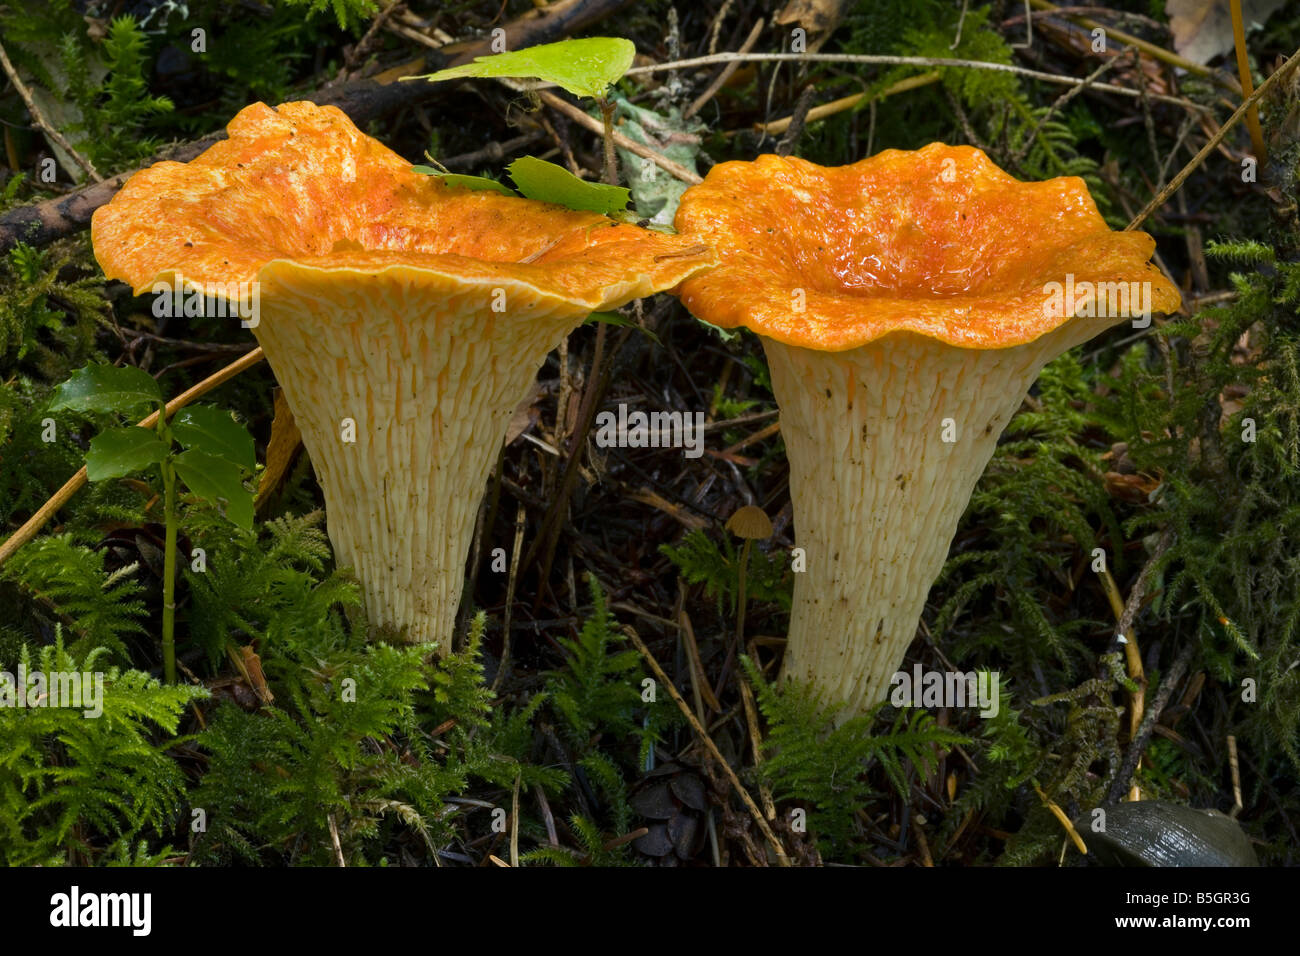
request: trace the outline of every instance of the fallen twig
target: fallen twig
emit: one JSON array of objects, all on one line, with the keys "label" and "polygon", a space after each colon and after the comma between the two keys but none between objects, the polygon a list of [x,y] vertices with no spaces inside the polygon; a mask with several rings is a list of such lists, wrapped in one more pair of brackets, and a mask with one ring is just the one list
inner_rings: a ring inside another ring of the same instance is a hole
[{"label": "fallen twig", "polygon": [[26,107],[34,123],[96,182],[100,182],[104,179],[89,160],[83,157],[48,119],[41,112],[27,87],[22,81],[10,60],[2,44],[0,44],[0,66],[8,76]]},{"label": "fallen twig", "polygon": [[[1049,73],[1009,64],[961,59],[884,55],[800,53],[720,53],[712,55],[637,67],[628,70],[627,75],[651,73],[705,66],[737,60],[748,62],[812,62],[915,66],[936,68],[949,67],[979,69],[1010,73],[1060,85],[1082,85],[1085,81],[1078,78]],[[1209,108],[1186,99],[1162,94],[1150,94],[1152,100],[1168,103],[1199,112],[1210,112]],[[1137,90],[1107,84],[1092,84],[1091,89],[1139,99],[1142,94]]]},{"label": "fallen twig", "polygon": [[[691,103],[682,115],[684,120],[697,114],[721,88],[740,65],[740,59],[727,63],[724,67],[699,97]],[[740,48],[739,53],[748,53],[753,47],[759,38],[765,23],[764,19],[760,17],[753,26],[750,33]]]},{"label": "fallen twig", "polygon": [[[84,465],[26,522],[0,545],[0,567],[26,543],[31,540],[50,519],[87,481],[87,473]],[[262,349],[258,347],[166,403],[165,412],[169,418],[180,408],[261,361],[264,357]],[[152,428],[157,422],[159,412],[155,411],[137,424],[143,428]]]},{"label": "fallen twig", "polygon": [[1123,231],[1131,231],[1143,222],[1175,192],[1190,175],[1223,140],[1230,129],[1243,119],[1261,98],[1295,69],[1300,62],[1300,50],[1298,50],[1288,60],[1264,81],[1238,108],[1219,130],[1178,173],[1133,219]]},{"label": "fallen twig", "polygon": [[762,812],[741,783],[738,777],[667,675],[631,625],[623,625],[622,630],[634,644],[691,725],[697,736],[721,767],[762,833],[772,847],[781,866],[791,866],[790,861],[782,845],[772,830]]}]

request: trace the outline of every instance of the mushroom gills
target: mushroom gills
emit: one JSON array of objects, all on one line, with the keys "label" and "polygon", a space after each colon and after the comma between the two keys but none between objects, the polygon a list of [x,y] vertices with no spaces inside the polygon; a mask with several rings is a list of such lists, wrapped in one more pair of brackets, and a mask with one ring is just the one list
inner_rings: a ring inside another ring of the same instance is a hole
[{"label": "mushroom gills", "polygon": [[1104,808],[1104,831],[1092,831],[1092,814],[1087,812],[1073,823],[1093,855],[1102,865],[1124,867],[1253,867],[1259,865],[1253,847],[1237,821],[1215,810],[1203,810],[1159,800],[1143,800]]}]

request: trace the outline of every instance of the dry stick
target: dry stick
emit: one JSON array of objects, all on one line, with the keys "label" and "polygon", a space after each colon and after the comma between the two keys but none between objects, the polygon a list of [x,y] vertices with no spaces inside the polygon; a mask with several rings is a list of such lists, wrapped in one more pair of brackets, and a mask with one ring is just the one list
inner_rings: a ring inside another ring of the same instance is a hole
[{"label": "dry stick", "polygon": [[667,675],[631,625],[623,625],[622,629],[639,651],[686,718],[701,741],[720,765],[766,839],[772,847],[781,866],[791,866],[790,861],[783,847],[770,827],[762,812],[742,785],[738,777]]},{"label": "dry stick", "polygon": [[711,54],[716,52],[719,40],[721,28],[724,20],[734,3],[734,0],[724,0],[724,2],[715,16],[710,29],[709,52]]},{"label": "dry stick", "polygon": [[503,646],[502,655],[491,688],[492,694],[496,693],[509,664],[511,647],[511,638],[510,629],[515,591],[518,575],[518,567],[525,526],[526,509],[522,503],[518,503],[515,532],[509,571],[506,600],[503,616]]},{"label": "dry stick", "polygon": [[[32,539],[59,508],[87,483],[87,474],[84,465],[30,518],[0,546],[0,567],[26,543]],[[166,414],[169,418],[180,408],[261,361],[265,355],[259,346],[231,364],[171,400],[166,406]],[[138,423],[139,427],[148,429],[156,425],[158,412],[156,411]]]},{"label": "dry stick", "polygon": [[[649,828],[643,826],[620,836],[611,839],[603,844],[602,849],[607,852],[611,851],[621,846],[634,841],[649,833]],[[589,860],[591,855],[589,855],[583,859]]]},{"label": "dry stick", "polygon": [[[963,59],[883,55],[806,53],[724,53],[632,68],[625,75],[660,72],[705,66],[737,60],[744,62],[815,62],[905,66],[970,68],[1009,73],[1060,85],[1080,86],[1084,81],[1078,78],[1040,71],[1008,64]],[[1161,94],[1151,96],[1152,100],[1164,102],[1205,113],[1213,112],[1209,108],[1181,98]],[[1107,84],[1093,84],[1092,89],[1140,99],[1140,91]]]},{"label": "dry stick", "polygon": [[[837,99],[809,110],[805,122],[811,123],[853,108],[869,97],[872,103],[890,96],[934,83],[941,79],[941,75],[937,70],[928,73],[906,78],[895,83],[873,95],[866,93],[859,93]],[[756,124],[755,128],[759,131],[774,136],[783,133],[790,125],[794,119],[793,115],[764,124]]]},{"label": "dry stick", "polygon": [[[1130,692],[1130,706],[1129,739],[1133,740],[1144,716],[1146,681],[1143,665],[1135,633],[1131,627],[1119,633],[1118,640],[1123,641],[1128,676],[1136,685],[1136,690]],[[1109,570],[1103,568],[1101,574],[1105,592],[1117,621],[1123,618],[1125,607],[1114,579]],[[1135,784],[1129,792],[1129,801],[1137,801],[1141,799],[1140,789]]]},{"label": "dry stick", "polygon": [[539,784],[534,786],[534,793],[542,811],[549,844],[553,846],[559,846],[554,817],[543,789]]},{"label": "dry stick", "polygon": [[616,105],[612,100],[602,97],[597,100],[602,116],[601,132],[603,149],[602,182],[608,185],[619,185],[618,166],[614,138],[613,118],[616,110]]},{"label": "dry stick", "polygon": [[519,792],[521,780],[521,773],[517,772],[513,787],[512,800],[510,849],[510,865],[517,868],[519,864],[518,857],[519,806]]},{"label": "dry stick", "polygon": [[1151,708],[1147,711],[1137,736],[1126,754],[1120,769],[1107,794],[1105,804],[1110,805],[1117,804],[1126,791],[1155,725],[1157,718],[1164,708],[1175,686],[1179,683],[1196,647],[1196,642],[1188,641],[1179,652],[1167,673],[1162,676],[1161,684]]},{"label": "dry stick", "polygon": [[[521,571],[531,566],[540,553],[544,553],[533,611],[539,609],[546,593],[554,556],[568,511],[569,501],[574,489],[586,440],[595,416],[599,397],[608,387],[612,374],[613,362],[606,368],[603,359],[607,323],[598,323],[594,351],[589,378],[579,409],[577,430],[571,435],[569,459],[566,463],[557,495],[545,516],[541,527],[523,561]],[[615,355],[621,350],[632,330],[626,329],[612,351]]]},{"label": "dry stick", "polygon": [[346,867],[346,860],[342,849],[336,822],[332,812],[327,815],[327,822],[338,864],[341,867]]},{"label": "dry stick", "polygon": [[[1010,44],[1010,48],[1014,50],[1027,49],[1033,49],[1033,20],[1034,18],[1030,9],[1030,0],[1023,0],[1024,4],[1025,14],[1023,18],[1026,22],[1026,39],[1024,43],[1016,43]],[[1016,17],[1004,22],[1003,26],[1005,27],[1017,21],[1022,18]]]},{"label": "dry stick", "polygon": [[541,130],[534,130],[503,142],[492,142],[480,149],[450,157],[442,161],[443,165],[449,168],[470,168],[483,164],[497,164],[502,162],[507,155],[543,137],[545,133]]},{"label": "dry stick", "polygon": [[30,92],[21,79],[8,57],[4,47],[0,43],[0,65],[8,76],[26,107],[36,125],[61,148],[96,182],[102,182],[103,178],[90,161],[82,157],[66,138],[47,120],[37,106]]},{"label": "dry stick", "polygon": [[1011,165],[1018,166],[1025,158],[1047,122],[1058,113],[1074,98],[1089,88],[1106,72],[1118,65],[1125,57],[1116,56],[1107,60],[1084,79],[1083,83],[1068,90],[1055,101],[1026,138],[1022,147],[1011,158]]},{"label": "dry stick", "polygon": [[789,125],[784,135],[777,145],[775,151],[776,155],[783,157],[790,156],[802,135],[816,90],[814,84],[808,84],[801,93],[797,101],[790,119]]},{"label": "dry stick", "polygon": [[[716,95],[739,66],[741,61],[737,59],[726,64],[721,71],[709,85],[702,94],[691,103],[682,115],[682,119],[688,119],[693,116]],[[744,54],[750,52],[756,43],[765,25],[765,20],[761,16],[754,25],[750,33],[740,48],[739,53]]]},{"label": "dry stick", "polygon": [[1300,50],[1297,50],[1287,61],[1272,74],[1251,94],[1222,126],[1219,130],[1161,191],[1152,199],[1126,227],[1124,231],[1131,231],[1139,225],[1168,199],[1223,140],[1231,128],[1236,125],[1263,96],[1295,69],[1300,62]]},{"label": "dry stick", "polygon": [[955,37],[953,41],[949,46],[949,50],[956,50],[960,43],[965,16],[967,15],[969,0],[963,0]]},{"label": "dry stick", "polygon": [[386,24],[390,17],[403,6],[401,0],[393,0],[373,18],[371,25],[361,39],[344,59],[344,71],[354,69],[357,65],[368,53],[376,35]]},{"label": "dry stick", "polygon": [[[643,158],[648,159],[677,179],[692,185],[701,184],[702,178],[692,171],[642,144],[638,143],[615,131],[612,135],[613,142],[619,147]],[[605,134],[603,124],[580,109],[557,96],[544,90],[538,90],[538,95],[544,103],[590,131],[601,135]],[[524,88],[513,84],[507,84],[519,89]]]},{"label": "dry stick", "polygon": [[[688,661],[688,670],[694,706],[697,717],[703,722],[707,719],[705,712],[703,700],[700,690],[701,674],[693,658]],[[685,619],[686,612],[684,604],[686,595],[684,582],[679,578],[678,595],[673,613],[680,619]],[[682,625],[678,624],[676,628],[678,636],[679,645],[686,643],[685,636],[686,631]]]},{"label": "dry stick", "polygon": [[[1151,110],[1147,88],[1147,77],[1139,62],[1135,75],[1141,95],[1141,105],[1145,129],[1148,139],[1148,144],[1153,158],[1159,155],[1155,125]],[[1164,184],[1157,184],[1157,190]]]},{"label": "dry stick", "polygon": [[[1245,34],[1240,0],[1230,0],[1230,8],[1237,64],[1243,97],[1249,97],[1253,91],[1253,81],[1245,41]],[[1267,163],[1267,152],[1256,108],[1251,106],[1247,116],[1247,124],[1257,160],[1261,164]]]},{"label": "dry stick", "polygon": [[[739,682],[749,736],[756,770],[760,765],[762,760],[762,743],[758,725],[757,710],[753,694],[746,679],[742,678]],[[770,788],[760,783],[758,787],[764,810],[769,820],[776,823],[776,811]]]},{"label": "dry stick", "polygon": [[[1145,694],[1142,684],[1145,678],[1140,653],[1135,634],[1131,626],[1119,632],[1117,639],[1124,643],[1126,660],[1129,677],[1139,683],[1138,690],[1132,693],[1130,729],[1130,740],[1134,736],[1143,716]],[[1117,621],[1123,620],[1126,604],[1121,598],[1116,582],[1108,569],[1102,569],[1101,576],[1105,592]]]},{"label": "dry stick", "polygon": [[1167,156],[1162,160],[1157,181],[1161,189],[1167,181],[1167,173],[1173,161],[1181,150],[1188,135],[1195,124],[1195,118],[1189,114],[1183,119],[1173,146],[1169,151]]},{"label": "dry stick", "polygon": [[953,93],[945,86],[942,91],[950,106],[960,123],[967,142],[975,146],[986,154],[993,151],[975,132],[968,116],[961,103]]},{"label": "dry stick", "polygon": [[1229,753],[1229,760],[1233,786],[1234,804],[1229,813],[1229,817],[1235,819],[1243,807],[1239,764],[1236,739],[1234,735],[1227,735],[1226,740]]},{"label": "dry stick", "polygon": [[687,648],[691,663],[692,685],[713,713],[721,713],[722,706],[713,693],[707,682],[692,624],[688,613],[683,605],[679,615],[679,628]]},{"label": "dry stick", "polygon": [[[1107,596],[1117,619],[1116,638],[1124,642],[1128,676],[1139,683],[1138,690],[1131,695],[1130,742],[1136,744],[1144,719],[1146,680],[1133,625],[1138,610],[1141,606],[1156,563],[1170,547],[1173,539],[1172,530],[1167,528],[1162,534],[1149,558],[1134,583],[1126,602],[1121,602],[1118,589],[1109,571],[1103,569],[1102,580]],[[1129,799],[1135,801],[1140,799],[1140,789],[1135,785],[1130,790]]]},{"label": "dry stick", "polygon": [[1081,854],[1086,856],[1088,852],[1087,847],[1068,817],[1055,802],[1049,799],[1036,784],[1034,788],[1037,794],[1044,804],[1056,818]]},{"label": "dry stick", "polygon": [[1101,24],[1096,21],[1066,11],[1045,0],[1028,0],[1030,5],[1044,12],[1057,14],[1087,29],[1102,29],[1109,37],[1136,48],[1159,60],[1192,73],[1222,82],[1214,71],[1205,65],[1196,63],[1126,32]]},{"label": "dry stick", "polygon": [[774,422],[723,450],[723,454],[733,454],[752,444],[765,440],[780,431],[780,421]]},{"label": "dry stick", "polygon": [[1125,633],[1131,629],[1138,610],[1143,600],[1157,561],[1172,546],[1173,530],[1166,527],[1133,586],[1117,624],[1117,633]]},{"label": "dry stick", "polygon": [[442,41],[434,39],[420,32],[402,24],[388,24],[386,29],[390,32],[416,42],[433,50],[440,50],[452,41]]}]

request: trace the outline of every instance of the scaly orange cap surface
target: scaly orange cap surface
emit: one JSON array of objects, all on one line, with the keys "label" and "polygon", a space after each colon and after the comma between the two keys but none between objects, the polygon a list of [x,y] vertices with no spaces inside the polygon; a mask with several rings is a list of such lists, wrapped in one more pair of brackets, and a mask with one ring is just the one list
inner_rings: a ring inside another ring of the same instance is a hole
[{"label": "scaly orange cap surface", "polygon": [[[762,156],[753,162],[727,162],[714,167],[701,184],[685,191],[674,223],[678,231],[717,245],[722,266],[681,286],[681,299],[696,316],[721,327],[743,326],[781,343],[826,351],[848,350],[893,332],[912,332],[947,344],[972,348],[1003,348],[1033,341],[1073,317],[1045,300],[1044,285],[1073,275],[1075,284],[1150,282],[1152,313],[1176,312],[1181,299],[1173,285],[1149,262],[1155,243],[1145,232],[1111,232],[1079,177],[1065,177],[1043,182],[1020,182],[1001,170],[976,148],[935,143],[917,151],[888,150],[845,167],[824,167],[793,157]],[[1080,308],[1091,299],[1086,292],[1073,297]],[[798,289],[805,300],[792,308],[792,292]]]}]

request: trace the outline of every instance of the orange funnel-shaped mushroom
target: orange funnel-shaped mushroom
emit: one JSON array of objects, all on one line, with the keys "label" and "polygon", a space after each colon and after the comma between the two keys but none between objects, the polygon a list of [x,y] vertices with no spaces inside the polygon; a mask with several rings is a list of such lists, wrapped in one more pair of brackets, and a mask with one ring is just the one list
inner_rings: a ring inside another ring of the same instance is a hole
[{"label": "orange funnel-shaped mushroom", "polygon": [[363,586],[371,622],[405,629],[408,640],[450,644],[478,502],[512,414],[550,350],[589,314],[668,288],[713,263],[697,242],[616,224],[604,217],[490,192],[471,192],[410,171],[410,164],[356,128],[339,109],[302,102],[245,107],[228,126],[229,137],[187,164],[164,161],[138,174],[92,220],[93,249],[107,276],[125,279],[141,294],[161,282],[245,304],[244,313],[287,396],[324,490],[329,532],[340,561],[353,566]]},{"label": "orange funnel-shaped mushroom", "polygon": [[797,547],[805,551],[806,571],[797,575],[783,676],[807,682],[846,706],[845,716],[881,702],[916,630],[928,590],[940,571],[962,511],[1002,432],[1042,367],[1057,355],[1128,318],[1145,325],[1151,313],[1178,309],[1177,290],[1148,261],[1155,244],[1145,233],[1109,231],[1079,178],[1023,184],[1003,172],[976,149],[933,144],[914,153],[891,150],[847,167],[825,168],[798,159],[764,156],[752,163],[722,163],[683,196],[675,221],[679,231],[716,246],[720,268],[683,283],[679,295],[693,314],[720,327],[746,326],[760,335],[767,354],[788,455]]}]

